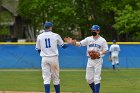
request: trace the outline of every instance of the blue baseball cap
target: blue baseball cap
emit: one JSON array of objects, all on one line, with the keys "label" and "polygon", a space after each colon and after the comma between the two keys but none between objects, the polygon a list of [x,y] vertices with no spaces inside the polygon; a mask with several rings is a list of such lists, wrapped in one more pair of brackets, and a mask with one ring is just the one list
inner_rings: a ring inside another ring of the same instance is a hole
[{"label": "blue baseball cap", "polygon": [[53,25],[53,23],[51,22],[45,22],[44,27],[46,28],[54,26]]},{"label": "blue baseball cap", "polygon": [[113,40],[113,42],[116,42],[116,40]]},{"label": "blue baseball cap", "polygon": [[100,30],[100,26],[96,25],[93,25],[90,30]]}]

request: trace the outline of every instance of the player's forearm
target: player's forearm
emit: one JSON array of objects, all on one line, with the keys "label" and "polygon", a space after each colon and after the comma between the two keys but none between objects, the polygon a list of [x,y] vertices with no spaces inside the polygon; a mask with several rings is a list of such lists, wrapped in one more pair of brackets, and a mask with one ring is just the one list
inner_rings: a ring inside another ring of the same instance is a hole
[{"label": "player's forearm", "polygon": [[102,50],[100,53],[100,55],[106,54],[107,51],[106,50]]},{"label": "player's forearm", "polygon": [[80,42],[72,41],[74,42],[67,43],[75,46],[81,46]]}]

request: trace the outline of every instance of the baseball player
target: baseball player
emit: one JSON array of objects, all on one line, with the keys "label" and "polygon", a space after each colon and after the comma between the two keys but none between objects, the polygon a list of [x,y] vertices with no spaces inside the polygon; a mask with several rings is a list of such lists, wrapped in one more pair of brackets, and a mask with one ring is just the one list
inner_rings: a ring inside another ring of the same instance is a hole
[{"label": "baseball player", "polygon": [[119,59],[118,56],[119,54],[120,48],[118,44],[116,44],[116,40],[113,40],[113,44],[111,45],[109,50],[110,54],[111,61],[112,63],[112,67],[114,71],[115,69],[115,64],[118,70],[119,63]]},{"label": "baseball player", "polygon": [[63,47],[63,48],[67,48],[68,46],[66,43],[65,45],[63,41],[60,36],[61,35],[52,32],[53,23],[51,22],[47,22],[44,24],[45,30],[42,34],[38,35],[36,43],[36,48],[40,54],[40,55],[42,58],[41,66],[42,68],[42,76],[44,81],[45,93],[50,93],[50,85],[51,79],[52,79],[56,93],[60,93],[60,86],[59,71],[58,54],[58,50],[57,45],[59,45]]},{"label": "baseball player", "polygon": [[[103,58],[102,58],[105,53],[107,52],[108,48],[108,47],[107,43],[105,39],[99,35],[100,31],[100,27],[97,25],[93,25],[91,28],[91,32],[92,36],[90,36],[84,39],[79,42],[74,41],[76,40],[68,39],[66,37],[65,41],[67,41],[67,42],[77,46],[87,46],[87,52],[88,60],[86,70],[86,79],[89,85],[93,92],[94,93],[99,93],[100,89],[100,88],[101,72],[103,60]],[[97,52],[101,55],[98,58],[94,59],[91,58],[88,53],[89,51],[93,51],[92,50]]]}]

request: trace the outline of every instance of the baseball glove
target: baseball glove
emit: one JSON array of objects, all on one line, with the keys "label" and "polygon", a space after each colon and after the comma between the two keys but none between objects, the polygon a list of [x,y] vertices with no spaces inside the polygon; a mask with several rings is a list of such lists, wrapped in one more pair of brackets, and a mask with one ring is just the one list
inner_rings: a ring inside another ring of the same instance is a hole
[{"label": "baseball glove", "polygon": [[109,61],[112,62],[112,59],[110,55],[109,57]]},{"label": "baseball glove", "polygon": [[91,59],[99,59],[100,57],[100,53],[95,51],[88,51],[88,53]]}]

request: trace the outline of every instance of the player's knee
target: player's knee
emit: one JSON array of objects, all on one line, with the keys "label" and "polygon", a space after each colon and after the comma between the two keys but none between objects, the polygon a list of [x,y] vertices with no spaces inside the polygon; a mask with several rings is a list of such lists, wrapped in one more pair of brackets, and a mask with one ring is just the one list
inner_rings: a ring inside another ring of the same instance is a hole
[{"label": "player's knee", "polygon": [[101,77],[98,77],[97,79],[97,76],[94,80],[95,85],[96,84],[100,83],[101,79]]},{"label": "player's knee", "polygon": [[53,84],[56,85],[60,84],[60,80],[57,80],[53,81]]},{"label": "player's knee", "polygon": [[93,82],[96,84],[100,83],[100,80],[96,81]]},{"label": "player's knee", "polygon": [[95,82],[93,80],[89,79],[86,78],[87,83],[91,84],[91,83]]},{"label": "player's knee", "polygon": [[50,81],[46,80],[44,80],[44,84],[50,84]]}]

